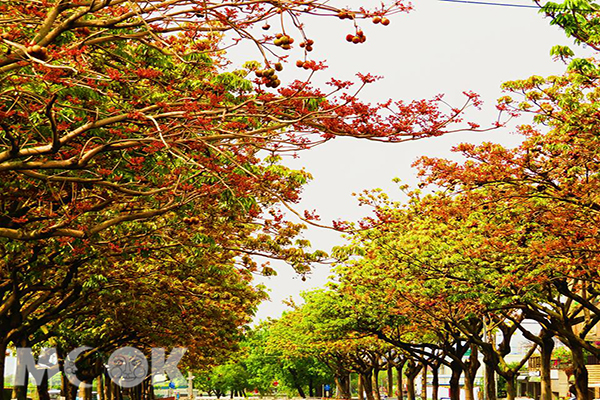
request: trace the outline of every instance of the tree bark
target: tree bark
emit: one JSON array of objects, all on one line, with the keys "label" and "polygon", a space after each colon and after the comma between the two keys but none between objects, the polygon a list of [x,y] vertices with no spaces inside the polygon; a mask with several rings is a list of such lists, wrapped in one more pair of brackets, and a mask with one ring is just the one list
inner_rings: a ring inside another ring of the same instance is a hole
[{"label": "tree bark", "polygon": [[438,400],[439,396],[439,365],[438,365],[431,367],[432,377],[432,400]]},{"label": "tree bark", "polygon": [[361,375],[359,372],[358,377],[358,390],[358,399],[360,400],[364,400],[364,389],[362,373]]},{"label": "tree bark", "polygon": [[506,382],[507,386],[507,400],[514,400],[516,396],[516,389],[515,380],[516,376],[513,374],[511,374],[507,377],[505,377]]},{"label": "tree bark", "polygon": [[146,396],[147,400],[155,400],[155,395],[153,381],[153,377],[154,376],[150,375],[147,380],[147,387],[146,391],[147,395]]},{"label": "tree bark", "polygon": [[61,392],[63,397],[65,397],[65,400],[75,400],[77,396],[77,392],[78,388],[74,385],[70,383],[65,374],[62,374],[61,379]]},{"label": "tree bark", "polygon": [[338,397],[342,399],[351,399],[350,384],[350,377],[348,373],[343,373],[335,376],[335,380],[338,393]]},{"label": "tree bark", "polygon": [[379,369],[375,368],[373,371],[372,380],[375,400],[381,400],[381,395],[379,389],[379,378],[378,380],[379,373]]},{"label": "tree bark", "polygon": [[[299,381],[297,371],[293,368],[288,368],[288,370],[292,378],[293,383],[294,387],[298,392],[299,396],[302,398],[306,398],[306,395],[303,389],[301,382]],[[337,375],[335,379],[336,381],[336,385],[338,384]]]},{"label": "tree bark", "polygon": [[104,392],[105,400],[113,400],[112,387],[112,382],[109,376],[108,377],[108,373],[106,370],[103,372],[104,378]]},{"label": "tree bark", "polygon": [[421,399],[423,400],[427,400],[427,368],[428,368],[426,363],[422,363],[421,387]]},{"label": "tree bark", "polygon": [[105,400],[104,393],[104,374],[102,373],[96,378],[97,380],[97,395],[98,400]]},{"label": "tree bark", "polygon": [[306,395],[301,385],[296,385],[296,388],[300,397],[302,398],[306,398]]},{"label": "tree bark", "polygon": [[114,400],[122,400],[123,395],[122,388],[116,384],[111,380],[113,397]]},{"label": "tree bark", "polygon": [[450,381],[449,380],[450,388],[450,400],[460,400],[460,379],[463,369],[459,362],[453,360],[450,364],[451,372],[452,370]]},{"label": "tree bark", "polygon": [[416,400],[415,387],[415,378],[413,377],[407,376],[407,400]]},{"label": "tree bark", "polygon": [[465,400],[475,400],[474,395],[474,383],[465,377],[464,386],[465,396]]},{"label": "tree bark", "polygon": [[416,400],[415,389],[415,380],[419,373],[421,369],[421,365],[416,364],[413,360],[409,360],[407,364],[406,371],[407,384],[408,400]]},{"label": "tree bark", "polygon": [[[24,385],[16,385],[16,383],[13,387],[12,395],[12,399],[23,400],[27,400],[27,392],[29,380],[29,375],[28,372],[25,376]],[[17,360],[17,365],[20,363]],[[21,367],[17,366],[17,368]]]},{"label": "tree bark", "polygon": [[49,382],[48,373],[46,372],[43,376],[41,382],[38,383],[37,387],[38,399],[41,400],[50,400],[50,397],[48,392],[49,386]]},{"label": "tree bark", "polygon": [[85,380],[80,386],[80,388],[83,400],[92,400],[92,388],[93,380]]},{"label": "tree bark", "polygon": [[398,400],[403,400],[403,390],[404,392],[403,383],[403,368],[406,361],[404,359],[400,364],[396,365],[397,379],[397,388],[398,394],[397,396]]},{"label": "tree bark", "polygon": [[363,378],[362,381],[365,392],[365,396],[367,400],[374,400],[373,392],[372,379],[372,371],[369,371],[361,374]]},{"label": "tree bark", "polygon": [[476,346],[472,344],[471,349],[471,354],[468,360],[465,364],[464,374],[465,400],[475,400],[474,391],[474,382],[476,377],[476,373],[480,366],[480,362],[478,360],[478,351]]},{"label": "tree bark", "polygon": [[552,353],[555,344],[552,336],[544,331],[540,337],[541,341],[540,345],[541,361],[540,369],[541,391],[540,400],[553,400],[553,397],[551,387],[551,377],[550,377]]},{"label": "tree bark", "polygon": [[496,372],[493,366],[486,362],[485,364],[486,384],[485,388],[486,394],[486,400],[497,400],[496,393]]},{"label": "tree bark", "polygon": [[[19,400],[27,400],[27,392],[29,380],[29,373],[26,372],[25,375],[24,385],[17,385],[16,382],[13,386],[13,391],[12,398]],[[16,341],[17,345],[22,348],[29,347],[27,338],[23,338]],[[26,368],[23,364],[19,357],[17,357],[17,371],[23,368],[24,369]]]},{"label": "tree bark", "polygon": [[588,373],[587,369],[585,365],[585,359],[584,355],[583,350],[580,346],[576,344],[570,343],[570,347],[572,354],[572,359],[573,373],[575,380],[574,384],[576,391],[576,396],[577,400],[590,400],[588,388]]}]

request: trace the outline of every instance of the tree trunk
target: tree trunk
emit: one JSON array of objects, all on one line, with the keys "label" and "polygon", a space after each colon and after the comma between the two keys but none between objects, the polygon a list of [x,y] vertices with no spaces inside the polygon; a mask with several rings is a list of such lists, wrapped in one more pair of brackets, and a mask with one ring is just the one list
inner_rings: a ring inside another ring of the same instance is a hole
[{"label": "tree trunk", "polygon": [[469,379],[468,380],[466,376],[464,382],[465,400],[475,400],[474,393],[474,382]]},{"label": "tree trunk", "polygon": [[344,393],[345,396],[344,399],[350,399],[352,398],[351,381],[351,374],[348,372],[345,376],[346,384],[344,387],[346,391]]},{"label": "tree trunk", "polygon": [[415,378],[411,376],[407,376],[407,400],[416,400],[415,387]]},{"label": "tree trunk", "polygon": [[309,397],[314,397],[314,384],[312,379],[309,379]]},{"label": "tree trunk", "polygon": [[422,373],[421,378],[422,376],[421,383],[421,399],[423,400],[427,400],[427,364],[423,363],[422,366]]},{"label": "tree trunk", "polygon": [[97,380],[97,396],[98,400],[105,400],[104,393],[104,374],[102,373],[96,378]]},{"label": "tree trunk", "polygon": [[573,373],[575,380],[574,384],[576,391],[576,396],[577,400],[590,400],[588,389],[588,373],[587,369],[585,365],[585,359],[584,355],[583,350],[580,346],[576,344],[570,343],[571,344],[570,348],[572,353],[572,359]]},{"label": "tree trunk", "polygon": [[457,362],[453,360],[450,365],[451,371],[452,371],[451,376],[449,383],[450,387],[450,400],[460,400],[460,379],[463,369],[461,365]]},{"label": "tree trunk", "polygon": [[436,365],[431,368],[432,376],[432,400],[438,400],[439,396],[439,364]]},{"label": "tree trunk", "polygon": [[46,372],[43,376],[37,387],[38,399],[41,400],[50,400],[50,397],[48,392],[49,386],[49,382],[48,373]]},{"label": "tree trunk", "polygon": [[541,393],[540,400],[553,400],[551,385],[551,379],[550,374],[552,353],[555,344],[552,336],[544,331],[541,335],[540,354],[541,352],[540,378],[541,382]]},{"label": "tree trunk", "polygon": [[[302,398],[306,398],[306,395],[304,391],[301,383],[298,378],[298,374],[295,368],[288,368],[288,370],[292,378],[293,385],[296,390],[297,390],[300,397]],[[337,384],[337,376],[336,378],[336,386]]]},{"label": "tree trunk", "polygon": [[152,377],[150,377],[149,380],[148,396],[149,400],[155,400],[156,398],[156,396],[154,390],[154,386],[152,383]]},{"label": "tree trunk", "polygon": [[397,388],[398,394],[397,396],[398,400],[403,400],[403,394],[404,390],[403,383],[403,367],[406,361],[402,361],[400,364],[396,365],[397,379]]},{"label": "tree trunk", "polygon": [[471,348],[471,354],[468,360],[465,364],[466,367],[464,371],[465,400],[475,400],[474,391],[474,383],[476,376],[477,371],[480,367],[480,363],[478,360],[478,351],[476,346],[472,345]]},{"label": "tree trunk", "polygon": [[[67,377],[65,373],[61,373],[61,396],[63,396],[65,400],[75,400],[77,396],[77,389],[78,389],[75,385],[71,384]],[[58,363],[61,370],[64,371],[65,365],[66,352],[61,346],[57,346],[56,350],[57,354]]]},{"label": "tree trunk", "polygon": [[373,371],[372,380],[375,400],[381,400],[381,396],[379,388],[379,378],[378,380],[379,374],[379,369],[375,368]]},{"label": "tree trunk", "polygon": [[393,369],[392,365],[388,363],[387,368],[387,391],[388,397],[392,397],[394,393],[393,376]]},{"label": "tree trunk", "polygon": [[[16,383],[13,387],[12,395],[12,399],[23,400],[27,400],[27,392],[29,380],[29,376],[28,372],[25,376],[24,381],[25,385],[16,385]],[[17,360],[17,365],[20,363]],[[17,368],[21,367],[17,366]]]},{"label": "tree trunk", "polygon": [[[496,372],[493,366],[486,362],[484,368],[485,366],[486,385],[484,389],[486,394],[486,400],[497,400],[496,393]],[[547,400],[552,400],[551,398]]]},{"label": "tree trunk", "polygon": [[155,400],[154,388],[153,383],[153,375],[149,375],[145,382],[146,383],[145,398],[147,400]]},{"label": "tree trunk", "polygon": [[83,400],[92,400],[92,396],[93,380],[85,380],[80,386],[80,388],[82,395]]},{"label": "tree trunk", "polygon": [[515,382],[516,378],[515,374],[510,374],[509,376],[505,377],[506,382],[507,394],[507,400],[514,400],[516,396],[516,386]]},{"label": "tree trunk", "polygon": [[104,373],[104,377],[105,395],[105,400],[114,400],[113,388],[112,381],[109,376],[107,371],[105,369]]},{"label": "tree trunk", "polygon": [[301,385],[297,385],[295,386],[297,390],[300,397],[302,398],[306,398],[306,395]]},{"label": "tree trunk", "polygon": [[364,400],[364,388],[362,374],[359,373],[358,376],[358,380],[357,384],[358,388],[357,387],[358,395],[358,399],[360,400]]},{"label": "tree trunk", "polygon": [[365,396],[367,400],[374,400],[373,392],[372,379],[372,371],[368,371],[368,372],[362,374],[363,377],[362,381],[365,392]]},{"label": "tree trunk", "polygon": [[4,388],[5,382],[4,377],[6,366],[6,356],[7,346],[3,338],[1,341],[0,339],[0,400],[3,400],[4,392]]},{"label": "tree trunk", "polygon": [[[13,386],[13,391],[12,398],[19,400],[27,400],[27,392],[29,380],[29,373],[25,373],[24,385],[17,385],[16,382]],[[15,344],[16,344],[20,347],[28,347],[28,342],[26,338],[17,340]],[[17,356],[17,372],[21,369],[25,369],[27,367],[24,365],[22,365],[22,360]]]},{"label": "tree trunk", "polygon": [[65,398],[65,400],[76,400],[78,388],[74,385],[70,383],[65,374],[62,374],[61,381],[62,388],[61,391],[62,394]]},{"label": "tree trunk", "polygon": [[350,384],[350,374],[345,373],[335,375],[336,389],[337,387],[338,398],[345,399],[351,399]]},{"label": "tree trunk", "polygon": [[406,365],[405,373],[407,380],[407,388],[408,400],[416,400],[415,387],[415,382],[416,378],[421,370],[422,366],[418,364],[411,360],[409,360]]}]

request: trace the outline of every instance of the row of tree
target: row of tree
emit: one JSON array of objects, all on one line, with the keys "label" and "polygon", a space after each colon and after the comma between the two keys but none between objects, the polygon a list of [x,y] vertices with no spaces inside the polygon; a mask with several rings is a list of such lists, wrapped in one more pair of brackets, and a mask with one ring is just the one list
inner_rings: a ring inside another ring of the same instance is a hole
[{"label": "row of tree", "polygon": [[[221,361],[235,348],[258,303],[266,297],[262,287],[251,285],[253,274],[273,275],[272,268],[255,260],[262,258],[285,260],[301,273],[308,271],[310,263],[324,257],[299,236],[305,224],[287,220],[281,211],[297,201],[310,174],[286,168],[280,161],[283,154],[309,148],[339,136],[395,142],[439,135],[454,129],[462,110],[440,111],[441,100],[373,105],[361,102],[355,94],[376,78],[360,74],[357,90],[342,77],[332,77],[330,92],[310,86],[310,77],[326,65],[309,57],[315,42],[305,28],[312,17],[343,18],[358,32],[363,22],[410,10],[401,0],[353,10],[318,1],[102,0],[1,1],[0,36],[0,394],[4,387],[5,353],[12,347],[55,347],[62,367],[70,350],[85,345],[92,348],[75,359],[80,380],[87,383],[106,374],[105,363],[110,352],[124,345],[135,346],[148,354],[152,347],[188,347],[187,365],[210,365]],[[233,69],[224,50],[234,45],[253,46],[259,59]],[[292,53],[308,78],[284,84],[277,74],[289,65]],[[71,400],[77,391],[63,378],[63,396]],[[122,389],[106,385],[106,396],[118,400]],[[15,387],[13,398],[25,400],[25,386]],[[129,393],[136,398],[152,396],[143,388]],[[40,398],[47,398],[47,379],[40,383]],[[299,213],[300,219],[310,220],[313,215]]]},{"label": "row of tree", "polygon": [[231,397],[235,395],[272,395],[276,393],[287,393],[303,397],[321,397],[325,396],[324,387],[333,383],[333,379],[329,369],[311,354],[292,354],[278,347],[275,338],[277,332],[272,322],[260,324],[249,332],[240,345],[240,350],[232,355],[229,361],[212,369],[199,374],[194,384],[197,389],[218,397],[229,393]]},{"label": "row of tree", "polygon": [[[451,368],[451,399],[458,400],[461,375],[467,400],[473,400],[475,375],[480,366],[480,354],[487,374],[486,399],[496,400],[495,374],[506,380],[509,400],[516,396],[516,376],[535,352],[541,359],[541,400],[552,400],[550,375],[552,355],[558,341],[568,348],[577,399],[591,399],[585,354],[600,356],[597,334],[600,320],[600,118],[600,65],[596,59],[572,59],[572,50],[556,46],[552,53],[569,65],[563,76],[535,77],[503,84],[507,95],[499,100],[498,108],[514,115],[532,115],[531,123],[517,127],[524,141],[513,149],[491,143],[458,145],[454,150],[462,155],[462,161],[422,158],[416,163],[423,181],[418,190],[401,185],[406,201],[393,201],[381,190],[365,191],[358,197],[361,204],[371,207],[374,213],[357,224],[339,223],[347,232],[349,243],[334,250],[338,263],[330,289],[306,294],[302,303],[276,323],[278,347],[294,354],[311,354],[330,367],[343,398],[349,398],[347,378],[351,371],[360,374],[370,400],[372,378],[380,369],[400,365],[406,375],[410,400],[414,399],[414,380],[420,367],[430,368],[433,380],[433,400],[438,398],[438,371],[441,364]],[[598,5],[578,0],[565,6],[549,3],[541,9],[579,41],[598,51]],[[532,343],[518,363],[507,362],[518,332]]]},{"label": "row of tree", "polygon": [[[308,56],[315,42],[306,29],[305,19],[317,16],[347,20],[362,43],[365,38],[359,24],[411,9],[400,1],[352,10],[317,1],[101,0],[3,1],[0,8],[0,135],[0,392],[4,387],[5,354],[9,347],[56,347],[60,365],[74,361],[84,383],[104,375],[106,356],[123,345],[133,345],[148,353],[152,347],[188,346],[187,365],[212,365],[235,349],[245,326],[265,293],[251,284],[253,273],[274,274],[267,264],[260,265],[255,257],[283,259],[303,274],[324,255],[299,236],[305,225],[286,220],[281,210],[296,202],[310,174],[286,168],[280,160],[287,152],[307,149],[339,136],[394,142],[442,135],[457,129],[478,130],[478,126],[461,121],[463,109],[479,100],[469,92],[464,106],[444,110],[441,98],[411,102],[390,101],[375,106],[361,102],[356,94],[375,77],[360,74],[357,90],[339,76],[331,80],[331,92],[310,86],[309,78],[326,66]],[[528,137],[520,148],[510,151],[494,145],[460,147],[472,160],[462,165],[432,159],[421,162],[428,180],[446,188],[446,192],[424,198],[413,192],[409,208],[398,208],[381,195],[366,194],[363,201],[376,207],[376,216],[362,223],[371,230],[353,233],[353,245],[337,251],[340,258],[362,256],[340,267],[339,294],[355,302],[349,309],[359,317],[341,322],[366,327],[398,348],[420,349],[422,355],[454,354],[455,370],[471,371],[459,353],[474,345],[487,354],[491,367],[504,350],[486,350],[481,327],[508,322],[507,335],[525,317],[543,325],[545,335],[533,338],[547,355],[549,337],[558,337],[571,347],[580,394],[586,385],[582,348],[598,353],[584,337],[598,319],[596,300],[597,177],[596,134],[598,68],[593,60],[575,60],[565,76],[508,83],[506,88],[525,97],[517,107],[507,96],[498,107],[504,112],[531,112],[547,134],[532,126],[520,128]],[[317,345],[344,391],[350,370],[364,371],[376,338],[357,333],[356,341],[342,340],[324,326],[325,340],[307,334],[296,347]],[[545,5],[543,11],[579,41],[596,46],[594,3],[569,1],[567,6]],[[261,58],[232,71],[224,49],[237,43],[255,45]],[[283,86],[278,75],[288,64],[290,50],[308,77]],[[145,386],[129,393],[134,398],[151,398],[150,375]],[[92,347],[74,360],[64,359],[72,348],[84,345]],[[101,392],[116,400],[123,394],[120,387],[107,385]],[[76,391],[64,379],[63,395],[72,400]],[[25,400],[25,387],[15,387],[14,399]],[[46,382],[40,382],[40,398],[47,398]],[[556,56],[569,57],[569,49],[557,48]],[[283,325],[278,338],[285,339],[288,329]],[[297,214],[310,223],[312,213]],[[414,311],[425,308],[434,317]]]}]

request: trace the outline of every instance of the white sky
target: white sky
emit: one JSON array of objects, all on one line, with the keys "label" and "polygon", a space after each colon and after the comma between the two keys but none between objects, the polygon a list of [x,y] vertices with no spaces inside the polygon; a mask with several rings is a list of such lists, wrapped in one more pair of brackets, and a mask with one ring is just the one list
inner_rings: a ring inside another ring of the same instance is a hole
[{"label": "white sky", "polygon": [[[365,44],[355,45],[345,42],[345,35],[354,31],[348,20],[312,18],[306,21],[306,30],[316,42],[312,56],[317,60],[326,59],[330,68],[319,73],[316,81],[326,81],[332,76],[341,79],[352,79],[357,71],[381,75],[386,78],[369,86],[362,94],[363,99],[377,103],[390,98],[406,100],[428,98],[440,93],[446,93],[445,99],[453,105],[460,105],[463,99],[461,92],[469,89],[480,94],[485,102],[484,110],[478,113],[477,120],[484,126],[496,120],[495,101],[501,94],[501,82],[536,75],[560,74],[564,68],[562,63],[552,61],[549,53],[552,46],[557,44],[568,45],[572,43],[559,28],[553,26],[534,9],[452,3],[435,0],[419,0],[414,3],[415,10],[410,13],[392,16],[390,25],[385,27],[366,21],[361,25],[368,39]],[[314,175],[314,179],[306,188],[299,209],[316,209],[324,222],[330,223],[334,219],[357,219],[369,211],[359,207],[350,193],[380,187],[393,196],[400,196],[391,180],[396,177],[409,184],[417,184],[416,171],[410,166],[420,155],[448,157],[452,146],[461,142],[495,141],[512,147],[522,139],[510,133],[512,129],[503,129],[488,133],[466,133],[408,143],[388,144],[348,139],[336,139],[324,145],[300,154],[300,159],[286,161],[288,165],[297,169],[303,166]],[[256,279],[271,288],[271,299],[260,306],[256,319],[277,318],[285,308],[281,301],[291,296],[298,300],[300,292],[324,285],[330,273],[328,267],[316,265],[311,276],[303,283],[287,265],[278,265],[278,276]],[[332,246],[344,244],[337,233],[320,229],[310,229],[306,236],[315,247],[328,251]],[[514,4],[531,4],[524,0],[505,0]],[[288,64],[282,77],[297,67]],[[336,5],[351,5],[351,2],[332,1]]]}]

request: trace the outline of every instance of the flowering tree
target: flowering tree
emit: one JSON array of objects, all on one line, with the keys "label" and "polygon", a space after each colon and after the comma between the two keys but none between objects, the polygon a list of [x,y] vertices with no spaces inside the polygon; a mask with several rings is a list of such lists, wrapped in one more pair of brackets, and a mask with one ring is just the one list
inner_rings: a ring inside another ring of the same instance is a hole
[{"label": "flowering tree", "polygon": [[[347,20],[351,32],[347,39],[358,45],[367,40],[359,25],[366,20],[386,26],[390,15],[410,10],[403,2],[353,10],[315,1],[102,0],[42,1],[1,3],[0,38],[0,234],[2,261],[0,284],[0,389],[2,385],[3,357],[8,343],[31,344],[31,340],[44,340],[48,335],[31,336],[50,323],[63,321],[115,278],[112,267],[135,266],[137,274],[129,277],[134,284],[156,285],[140,265],[167,259],[164,269],[180,264],[214,269],[215,273],[238,274],[248,285],[252,272],[275,273],[268,265],[259,266],[253,256],[283,259],[302,272],[323,253],[304,251],[310,243],[297,238],[303,225],[285,220],[280,208],[297,201],[303,184],[311,177],[306,172],[289,170],[279,163],[282,153],[306,149],[339,136],[396,142],[440,135],[455,130],[464,108],[479,101],[469,92],[463,107],[441,111],[441,98],[406,103],[390,101],[375,106],[361,102],[355,93],[377,78],[360,74],[359,87],[352,92],[352,83],[333,78],[330,91],[311,87],[309,77],[326,66],[308,56],[316,44],[303,23],[310,17],[329,17]],[[225,50],[232,45],[252,45],[260,59],[229,70]],[[290,64],[290,52],[297,55],[296,67],[307,71],[308,79],[284,84],[278,73]]]}]

